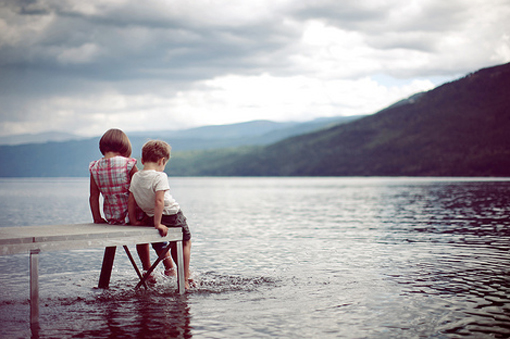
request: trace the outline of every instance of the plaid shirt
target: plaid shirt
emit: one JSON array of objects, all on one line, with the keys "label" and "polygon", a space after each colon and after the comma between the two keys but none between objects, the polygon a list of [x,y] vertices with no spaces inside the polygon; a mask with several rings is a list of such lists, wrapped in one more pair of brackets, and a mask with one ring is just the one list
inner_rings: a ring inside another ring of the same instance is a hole
[{"label": "plaid shirt", "polygon": [[89,170],[104,199],[103,212],[108,223],[113,224],[125,224],[128,206],[128,202],[130,181],[130,172],[137,162],[136,159],[117,156],[109,159],[104,158],[91,162],[89,166]]}]

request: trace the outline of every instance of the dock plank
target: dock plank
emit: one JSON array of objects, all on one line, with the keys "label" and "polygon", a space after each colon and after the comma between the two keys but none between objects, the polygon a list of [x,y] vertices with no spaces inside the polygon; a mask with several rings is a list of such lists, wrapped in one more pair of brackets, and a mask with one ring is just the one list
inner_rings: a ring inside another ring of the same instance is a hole
[{"label": "dock plank", "polygon": [[21,253],[29,253],[31,250],[38,249],[42,251],[52,251],[89,248],[127,245],[151,242],[170,241],[178,241],[182,240],[182,228],[169,228],[167,237],[161,237],[156,229],[151,226],[137,226],[100,224],[88,223],[86,224],[48,225],[16,227],[0,227],[0,255],[7,255]]}]

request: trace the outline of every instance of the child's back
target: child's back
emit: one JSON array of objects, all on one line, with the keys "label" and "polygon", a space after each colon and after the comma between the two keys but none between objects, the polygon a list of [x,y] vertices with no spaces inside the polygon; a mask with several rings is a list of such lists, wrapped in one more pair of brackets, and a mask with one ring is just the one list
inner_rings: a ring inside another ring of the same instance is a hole
[{"label": "child's back", "polygon": [[135,167],[136,159],[128,158],[121,156],[115,156],[110,158],[103,158],[92,162],[89,167],[92,179],[103,196],[104,201],[103,208],[103,212],[107,221],[111,224],[124,224],[127,215],[128,203],[129,189],[131,178],[131,173]]},{"label": "child's back", "polygon": [[[128,207],[129,188],[132,175],[137,172],[136,163],[136,159],[130,158],[131,152],[131,144],[127,136],[121,130],[115,129],[110,129],[102,137],[99,144],[100,150],[104,157],[98,160],[91,162],[89,166],[90,176],[90,206],[95,223],[125,224]],[[104,200],[103,207],[103,211],[106,221],[101,217],[99,206],[99,196],[102,195]]]}]

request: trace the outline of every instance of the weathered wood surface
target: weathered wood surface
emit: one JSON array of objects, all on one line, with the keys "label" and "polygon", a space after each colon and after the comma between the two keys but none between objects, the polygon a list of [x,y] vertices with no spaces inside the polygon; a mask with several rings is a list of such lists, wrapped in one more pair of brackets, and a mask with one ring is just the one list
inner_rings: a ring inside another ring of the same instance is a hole
[{"label": "weathered wood surface", "polygon": [[154,227],[144,226],[115,225],[87,223],[87,224],[50,225],[11,227],[0,227],[0,255],[5,255],[21,253],[29,253],[31,250],[38,249],[44,252],[48,251],[52,251],[115,246],[119,246],[144,243],[166,241],[182,241],[182,228],[169,228],[167,237],[161,237],[159,233]]}]

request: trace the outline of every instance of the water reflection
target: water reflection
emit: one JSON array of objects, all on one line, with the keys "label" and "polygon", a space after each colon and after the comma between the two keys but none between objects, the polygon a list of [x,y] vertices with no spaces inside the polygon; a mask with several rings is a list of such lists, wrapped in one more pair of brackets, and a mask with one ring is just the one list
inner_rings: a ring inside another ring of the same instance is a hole
[{"label": "water reflection", "polygon": [[134,328],[137,332],[136,338],[192,338],[190,322],[191,321],[190,310],[187,301],[186,296],[182,297],[178,297],[170,302],[162,298],[155,300],[151,300],[147,303],[138,303],[136,312],[137,318],[135,321]]},{"label": "water reflection", "polygon": [[[76,338],[107,338],[111,339],[122,338],[192,338],[191,317],[187,297],[171,294],[163,295],[149,291],[144,293],[130,291],[123,296],[106,294],[97,303],[97,314],[91,323],[90,313],[83,320],[82,328],[87,328],[72,335]],[[94,305],[88,305],[88,310]],[[75,324],[75,328],[80,327]]]}]

